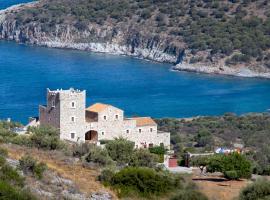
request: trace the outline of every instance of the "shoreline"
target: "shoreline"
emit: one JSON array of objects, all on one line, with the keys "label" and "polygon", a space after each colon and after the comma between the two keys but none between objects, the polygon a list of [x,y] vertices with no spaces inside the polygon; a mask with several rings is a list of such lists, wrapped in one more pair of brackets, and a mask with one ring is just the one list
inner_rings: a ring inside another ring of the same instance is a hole
[{"label": "shoreline", "polygon": [[[0,35],[0,40],[5,41],[14,41],[18,43],[29,45],[45,47],[49,48],[68,49],[92,52],[95,53],[101,53],[113,55],[126,56],[153,62],[162,63],[172,64],[171,69],[173,71],[181,71],[214,75],[223,75],[236,77],[253,78],[257,78],[270,79],[270,70],[266,69],[262,72],[259,72],[243,66],[241,67],[233,66],[231,67],[223,65],[224,66],[213,66],[210,62],[210,64],[203,63],[191,64],[187,62],[177,63],[179,56],[173,55],[165,52],[157,47],[154,47],[150,49],[143,47],[133,47],[128,44],[126,45],[110,42],[90,42],[86,43],[80,42],[75,42],[66,38],[56,37],[51,36],[53,35],[42,35],[42,32],[37,31],[37,36],[30,35],[27,42],[20,42],[19,30],[6,37]],[[11,6],[5,9],[0,9],[0,23],[4,23],[5,21],[6,14],[15,10],[18,10],[26,6],[31,7],[38,3],[38,1],[33,1],[35,2],[23,3]],[[184,56],[179,60],[185,60]]]},{"label": "shoreline", "polygon": [[176,65],[171,68],[172,71],[182,71],[195,73],[208,74],[213,75],[211,74],[218,75],[222,75],[235,77],[252,78],[270,79],[270,72],[256,72],[244,67],[234,68],[226,66],[219,67],[215,67],[208,65],[199,65],[186,63],[182,63]]}]

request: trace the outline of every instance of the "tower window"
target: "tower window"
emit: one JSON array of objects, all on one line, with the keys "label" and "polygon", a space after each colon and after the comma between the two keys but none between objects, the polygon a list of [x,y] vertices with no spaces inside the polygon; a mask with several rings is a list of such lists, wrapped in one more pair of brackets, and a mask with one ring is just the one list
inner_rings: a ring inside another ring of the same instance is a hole
[{"label": "tower window", "polygon": [[126,130],[126,133],[129,133],[129,130]]},{"label": "tower window", "polygon": [[75,133],[71,133],[71,138],[74,139],[75,137]]},{"label": "tower window", "polygon": [[143,132],[141,131],[143,130],[139,129],[139,133]]},{"label": "tower window", "polygon": [[117,115],[115,115],[115,118],[118,119],[120,117]]},{"label": "tower window", "polygon": [[55,107],[55,101],[53,99],[52,103],[52,107]]},{"label": "tower window", "polygon": [[71,118],[72,123],[73,122],[75,122],[75,117],[73,115]]},{"label": "tower window", "polygon": [[75,102],[71,102],[71,107],[73,108],[77,107],[76,106]]},{"label": "tower window", "polygon": [[150,128],[150,132],[153,132],[153,128]]},{"label": "tower window", "polygon": [[105,121],[107,118],[106,116],[103,117]]}]

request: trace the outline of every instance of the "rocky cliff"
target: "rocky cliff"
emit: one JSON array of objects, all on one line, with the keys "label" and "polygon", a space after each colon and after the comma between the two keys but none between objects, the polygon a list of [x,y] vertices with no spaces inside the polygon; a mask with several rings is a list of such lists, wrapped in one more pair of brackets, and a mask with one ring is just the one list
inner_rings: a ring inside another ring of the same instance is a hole
[{"label": "rocky cliff", "polygon": [[[188,1],[187,6],[181,1],[174,0],[164,1],[155,0],[156,4],[148,3],[151,1],[137,1],[124,0],[104,1],[92,1],[80,0],[77,3],[71,0],[42,0],[37,2],[19,5],[0,11],[0,39],[9,40],[13,40],[20,43],[25,43],[49,47],[74,49],[122,55],[126,55],[161,62],[168,62],[176,65],[173,69],[187,71],[233,75],[252,77],[269,77],[270,70],[269,66],[270,58],[270,53],[268,53],[268,41],[266,36],[261,39],[266,44],[262,44],[255,46],[252,42],[246,46],[247,42],[243,41],[248,37],[239,38],[236,46],[234,39],[223,41],[224,35],[214,35],[210,39],[202,35],[202,34],[209,30],[199,30],[204,28],[207,29],[208,24],[198,27],[199,25],[207,22],[193,17],[192,12],[194,8],[192,1]],[[180,6],[184,13],[178,13],[173,16],[174,10],[164,9],[172,5],[167,2],[174,1],[176,7]],[[230,20],[235,5],[228,4],[231,13],[224,15]],[[210,12],[206,4],[195,5],[195,7],[206,9]],[[263,26],[262,31],[267,31],[268,21],[263,22],[266,27]],[[232,22],[228,22],[227,26],[238,27]],[[250,36],[252,29],[242,33]],[[204,18],[202,13],[198,12],[196,13]],[[218,19],[217,21],[221,24],[224,22]],[[253,45],[255,50],[248,48]],[[245,21],[243,21],[243,26],[247,26]],[[199,36],[195,30],[202,33]],[[248,22],[254,25],[256,22]],[[210,18],[211,14],[206,13]],[[215,37],[220,37],[213,41]],[[219,23],[215,26],[219,27]]]},{"label": "rocky cliff", "polygon": [[106,26],[102,26],[95,24],[88,24],[86,29],[82,31],[71,24],[67,24],[55,25],[52,31],[48,32],[43,30],[42,24],[36,23],[35,22],[25,25],[18,24],[18,21],[14,18],[15,14],[13,13],[18,13],[22,10],[29,8],[33,8],[40,3],[29,3],[27,4],[23,4],[9,8],[0,12],[0,39],[11,40],[21,43],[25,43],[49,47],[74,49],[114,54],[133,56],[139,58],[161,62],[178,63],[182,58],[184,48],[174,45],[172,39],[149,33],[142,33],[138,28],[131,25],[125,25],[124,30],[119,27],[115,27],[107,25]]}]

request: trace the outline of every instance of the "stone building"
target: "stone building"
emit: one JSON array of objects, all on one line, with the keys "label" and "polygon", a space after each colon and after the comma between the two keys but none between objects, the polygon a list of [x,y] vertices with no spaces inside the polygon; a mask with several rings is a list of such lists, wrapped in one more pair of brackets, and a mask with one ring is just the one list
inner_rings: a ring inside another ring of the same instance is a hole
[{"label": "stone building", "polygon": [[115,138],[122,137],[134,142],[137,148],[145,147],[145,148],[162,144],[169,149],[170,143],[170,133],[157,131],[157,124],[149,117],[142,117],[126,118],[124,115],[124,111],[111,105],[99,103],[97,103],[86,108],[86,91],[71,89],[67,90],[56,90],[52,91],[47,88],[47,105],[39,105],[39,115],[40,125],[52,125],[60,130],[60,139],[76,142],[88,142],[99,143],[100,140],[111,140]]}]

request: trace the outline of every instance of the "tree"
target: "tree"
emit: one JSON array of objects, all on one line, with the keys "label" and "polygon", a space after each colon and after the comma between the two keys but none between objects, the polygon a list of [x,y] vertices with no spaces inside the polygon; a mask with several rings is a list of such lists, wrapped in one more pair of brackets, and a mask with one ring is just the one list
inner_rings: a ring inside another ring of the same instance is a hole
[{"label": "tree", "polygon": [[202,147],[211,146],[215,143],[214,142],[213,138],[209,131],[205,130],[200,130],[198,134],[196,135],[194,139],[197,143],[196,147],[197,146],[198,147]]},{"label": "tree", "polygon": [[207,171],[213,172],[218,171],[223,173],[226,178],[230,179],[249,178],[251,177],[251,164],[249,160],[243,155],[238,153],[230,153],[232,154],[225,155],[221,154],[210,157],[208,163],[207,167]]},{"label": "tree", "polygon": [[106,148],[108,152],[110,157],[119,164],[124,164],[129,163],[131,156],[133,152],[134,146],[134,142],[129,141],[123,138],[117,138],[114,140],[110,141],[106,144]]},{"label": "tree", "polygon": [[131,161],[130,159],[129,165],[135,167],[148,167],[152,168],[155,167],[159,159],[160,158],[156,155],[152,153],[151,154],[148,150],[142,149],[138,149],[140,150],[136,150],[131,157]]},{"label": "tree", "polygon": [[113,164],[113,162],[106,149],[103,149],[99,147],[94,146],[90,146],[89,152],[85,159],[88,163],[92,163],[97,164],[101,166],[104,166]]}]

